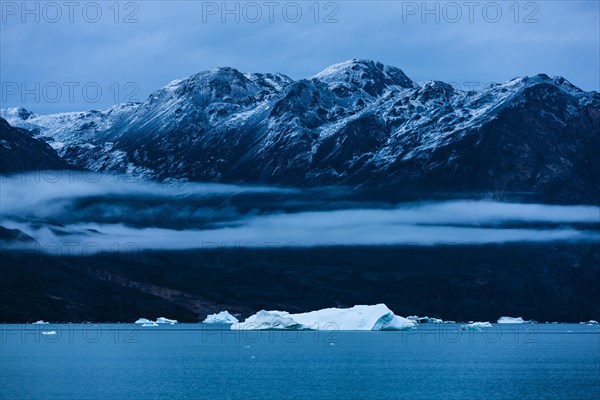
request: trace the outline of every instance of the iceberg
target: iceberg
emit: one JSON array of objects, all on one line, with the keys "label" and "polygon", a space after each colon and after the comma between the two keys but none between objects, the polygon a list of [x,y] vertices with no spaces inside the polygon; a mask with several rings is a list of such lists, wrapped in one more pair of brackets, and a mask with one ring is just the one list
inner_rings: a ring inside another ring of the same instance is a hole
[{"label": "iceberg", "polygon": [[443,319],[429,317],[427,316],[423,317],[415,316],[408,316],[407,319],[419,323],[444,323]]},{"label": "iceberg", "polygon": [[135,320],[135,324],[142,324],[142,326],[159,326],[156,324],[168,324],[173,325],[177,323],[179,321],[170,319],[163,317],[161,317],[154,321],[144,318],[139,318],[136,322]]},{"label": "iceberg", "polygon": [[42,333],[41,331],[42,335],[55,335],[58,333],[55,331],[42,331]]},{"label": "iceberg", "polygon": [[257,313],[249,317],[242,323],[236,323],[232,324],[231,329],[236,330],[254,330],[277,329],[285,329],[292,330],[305,329],[302,325],[293,319],[289,313],[284,311],[270,311],[262,310]]},{"label": "iceberg", "polygon": [[358,305],[347,309],[330,308],[303,313],[293,314],[283,311],[267,311],[263,310],[249,317],[243,323],[234,323],[230,329],[239,330],[284,329],[289,330],[363,330],[371,331],[394,330],[406,330],[416,327],[417,322],[395,315],[384,303],[375,305]]},{"label": "iceberg", "polygon": [[207,316],[203,323],[212,324],[232,324],[240,322],[237,318],[232,315],[227,311],[222,311],[215,314],[211,314]]},{"label": "iceberg", "polygon": [[34,324],[49,324],[49,323],[42,320],[40,320],[33,323]]},{"label": "iceberg", "polygon": [[595,320],[592,320],[588,321],[588,324],[599,324],[599,322]]},{"label": "iceberg", "polygon": [[167,324],[173,325],[177,323],[179,321],[171,319],[170,319],[163,317],[159,317],[155,322],[158,324]]},{"label": "iceberg", "polygon": [[459,327],[463,330],[481,330],[485,328],[491,328],[493,325],[489,322],[469,322],[468,324],[464,324]]},{"label": "iceberg", "polygon": [[498,319],[497,323],[500,324],[516,324],[533,323],[533,321],[531,320],[525,320],[521,317],[511,317],[503,316]]}]

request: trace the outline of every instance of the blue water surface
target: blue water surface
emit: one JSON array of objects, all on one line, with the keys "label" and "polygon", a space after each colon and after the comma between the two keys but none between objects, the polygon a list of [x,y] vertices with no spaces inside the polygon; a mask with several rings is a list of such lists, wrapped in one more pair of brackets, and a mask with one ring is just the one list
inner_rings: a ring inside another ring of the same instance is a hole
[{"label": "blue water surface", "polygon": [[[412,399],[549,399],[580,400],[600,398],[600,329],[598,325],[545,324],[525,325],[498,325],[482,331],[464,331],[456,324],[424,324],[409,332],[289,331],[231,331],[225,326],[208,326],[200,324],[183,324],[146,327],[130,324],[69,324],[65,325],[0,325],[0,399],[8,399],[171,399]],[[43,335],[42,331],[55,331],[56,335]]]}]

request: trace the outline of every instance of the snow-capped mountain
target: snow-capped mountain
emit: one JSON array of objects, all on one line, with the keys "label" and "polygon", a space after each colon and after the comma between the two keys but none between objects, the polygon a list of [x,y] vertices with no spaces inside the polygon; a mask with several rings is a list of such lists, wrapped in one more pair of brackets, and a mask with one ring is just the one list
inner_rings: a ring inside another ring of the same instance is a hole
[{"label": "snow-capped mountain", "polygon": [[160,179],[170,178],[209,181],[263,183],[302,186],[345,184],[400,192],[406,190],[479,193],[532,192],[556,201],[600,203],[600,162],[597,154],[600,144],[600,95],[596,92],[584,92],[560,77],[549,77],[542,74],[491,85],[479,91],[463,91],[438,80],[416,84],[398,68],[367,60],[352,60],[326,68],[311,78],[295,81],[281,74],[248,74],[229,68],[215,68],[172,83],[153,93],[142,103],[121,104],[102,111],[41,115],[22,109],[3,109],[1,115],[13,125],[28,129],[51,144],[66,161],[79,167],[125,172]]}]

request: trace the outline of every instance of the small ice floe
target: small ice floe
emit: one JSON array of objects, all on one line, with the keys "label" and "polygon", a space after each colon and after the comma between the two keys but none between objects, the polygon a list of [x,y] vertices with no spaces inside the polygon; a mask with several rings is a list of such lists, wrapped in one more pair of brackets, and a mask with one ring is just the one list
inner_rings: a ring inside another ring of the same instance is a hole
[{"label": "small ice floe", "polygon": [[211,314],[207,316],[203,323],[210,324],[232,324],[240,322],[237,318],[232,315],[227,311],[222,311],[215,314]]},{"label": "small ice floe", "polygon": [[33,323],[34,324],[49,324],[49,323],[42,320],[40,320]]},{"label": "small ice floe", "polygon": [[460,326],[461,330],[481,330],[487,328],[491,328],[492,324],[489,322],[469,322],[468,324],[464,324]]},{"label": "small ice floe", "polygon": [[169,319],[164,317],[159,317],[155,322],[158,324],[167,324],[174,325],[179,322],[178,321],[173,319]]},{"label": "small ice floe", "polygon": [[497,323],[500,324],[519,324],[534,323],[534,321],[532,320],[525,320],[521,317],[513,317],[503,316],[498,319]]},{"label": "small ice floe", "polygon": [[253,330],[272,329],[295,330],[364,330],[380,331],[385,330],[404,330],[416,328],[417,322],[395,315],[385,304],[376,305],[359,305],[349,308],[330,308],[303,313],[293,314],[283,311],[267,311],[263,310],[249,317],[243,322],[231,324],[231,330]]},{"label": "small ice floe", "polygon": [[154,321],[144,318],[140,318],[134,323],[139,324],[143,326],[158,326],[158,324],[168,324],[173,325],[177,323],[179,321],[161,317]]},{"label": "small ice floe", "polygon": [[405,317],[409,320],[414,321],[420,324],[427,323],[445,323],[442,319],[425,316],[426,317],[412,316],[407,316],[409,317]]},{"label": "small ice floe", "polygon": [[592,320],[588,321],[588,324],[591,325],[595,324],[599,324],[599,322],[595,320]]},{"label": "small ice floe", "polygon": [[41,331],[42,335],[55,335],[58,333],[55,331],[42,331],[42,333]]}]

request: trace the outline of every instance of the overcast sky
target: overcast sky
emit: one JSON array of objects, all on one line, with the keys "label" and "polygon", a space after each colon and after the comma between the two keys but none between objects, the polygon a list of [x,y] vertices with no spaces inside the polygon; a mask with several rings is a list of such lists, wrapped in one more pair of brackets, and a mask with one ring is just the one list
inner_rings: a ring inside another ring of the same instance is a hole
[{"label": "overcast sky", "polygon": [[561,75],[585,90],[600,90],[600,1],[575,1],[499,2],[427,2],[377,1],[344,1],[332,2],[286,1],[229,2],[225,11],[222,2],[178,1],[123,1],[115,8],[115,1],[66,3],[6,1],[0,2],[1,27],[0,40],[1,107],[21,106],[43,113],[104,108],[116,102],[128,100],[143,100],[153,91],[172,81],[214,66],[231,66],[246,72],[281,72],[295,79],[308,77],[332,64],[354,58],[374,59],[400,68],[415,81],[438,79],[467,88],[474,82],[480,85],[543,72],[552,75]]}]

